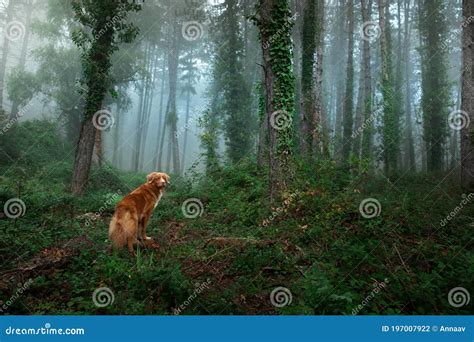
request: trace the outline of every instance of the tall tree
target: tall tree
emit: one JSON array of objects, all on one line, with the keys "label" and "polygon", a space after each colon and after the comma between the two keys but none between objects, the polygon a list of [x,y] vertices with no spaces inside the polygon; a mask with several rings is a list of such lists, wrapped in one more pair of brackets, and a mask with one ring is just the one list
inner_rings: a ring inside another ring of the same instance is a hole
[{"label": "tall tree", "polygon": [[397,161],[399,150],[399,126],[400,122],[397,109],[394,85],[394,79],[392,63],[392,45],[389,5],[387,0],[378,0],[380,35],[381,58],[382,68],[382,84],[381,84],[383,100],[383,123],[382,132],[383,154],[385,173],[389,175],[397,170]]},{"label": "tall tree", "polygon": [[424,139],[426,144],[427,162],[428,171],[437,171],[442,170],[445,152],[444,147],[445,139],[447,135],[447,124],[449,100],[449,84],[447,78],[447,70],[445,49],[447,30],[445,9],[447,3],[443,0],[421,0],[419,7],[419,26],[421,45],[419,49],[421,57],[422,91],[421,105],[423,113],[424,134]]},{"label": "tall tree", "polygon": [[325,7],[324,0],[317,0],[317,12],[316,33],[316,65],[315,88],[315,111],[312,119],[314,128],[312,134],[313,155],[316,156],[319,152],[325,157],[329,157],[329,131],[327,114],[326,112],[323,99],[323,79],[324,35]]},{"label": "tall tree", "polygon": [[[15,35],[20,32],[11,31],[13,32],[8,32],[4,33],[3,38],[2,52],[0,62],[0,109],[4,108],[3,107],[3,96],[5,83],[6,69],[8,56],[10,52],[10,41],[12,38],[11,34]],[[7,28],[9,23],[10,25],[14,17],[14,12],[15,0],[9,0],[6,9],[5,28]],[[13,28],[10,27],[11,30],[21,30],[21,27]],[[14,116],[17,113],[13,113]]]},{"label": "tall tree", "polygon": [[269,186],[270,202],[274,201],[279,191],[286,189],[292,177],[291,167],[292,153],[292,123],[294,112],[294,77],[292,69],[292,59],[291,28],[293,24],[288,0],[260,0],[257,15],[253,18],[259,29],[259,34],[262,47],[264,77],[265,113],[269,138]]},{"label": "tall tree", "polygon": [[[364,82],[363,93],[364,105],[363,116],[365,127],[362,132],[362,141],[361,156],[365,159],[371,160],[370,156],[372,149],[373,124],[372,121],[372,88],[371,65],[370,43],[369,39],[363,39],[363,52],[362,57],[363,61],[363,72]],[[363,22],[366,23],[371,20],[372,10],[372,0],[367,3],[366,0],[360,0],[362,17]]]},{"label": "tall tree", "polygon": [[315,98],[314,69],[316,53],[316,0],[304,0],[303,15],[303,20],[301,38],[301,102],[300,125],[300,144],[301,154],[305,157],[311,156],[312,146],[312,131],[317,127],[313,127],[313,118],[315,110]]},{"label": "tall tree", "polygon": [[72,3],[75,15],[75,19],[87,29],[74,32],[73,41],[82,51],[82,63],[84,78],[84,82],[87,87],[83,119],[76,149],[71,189],[74,194],[80,195],[84,193],[90,170],[96,132],[96,127],[93,121],[94,114],[101,110],[103,101],[111,83],[109,72],[111,67],[111,56],[118,48],[120,42],[132,42],[138,33],[138,29],[132,24],[126,22],[127,14],[132,11],[138,11],[142,7],[132,2],[117,0],[112,0],[105,2],[85,1],[76,1]]},{"label": "tall tree", "polygon": [[412,26],[410,22],[410,10],[411,0],[404,0],[404,60],[405,96],[405,140],[406,162],[405,160],[406,169],[411,169],[416,170],[415,156],[413,132],[412,111],[412,90],[411,77],[412,69],[410,61],[410,49]]},{"label": "tall tree", "polygon": [[[24,4],[25,10],[25,30],[22,43],[20,54],[20,58],[19,58],[17,67],[20,72],[24,72],[26,65],[26,60],[28,49],[29,40],[31,33],[31,27],[30,29],[31,22],[31,18],[34,8],[35,4],[33,0],[26,0]],[[12,107],[11,112],[14,116],[18,111],[20,103],[14,100],[12,103]]]},{"label": "tall tree", "polygon": [[348,34],[348,47],[347,51],[348,55],[347,59],[346,80],[345,94],[343,108],[343,137],[342,156],[342,160],[344,163],[348,161],[352,148],[353,115],[353,106],[354,98],[353,94],[354,84],[354,14],[354,7],[353,0],[349,0],[347,8]]},{"label": "tall tree", "polygon": [[226,0],[223,5],[223,11],[217,19],[219,30],[216,43],[218,47],[214,74],[217,84],[217,89],[222,95],[221,99],[223,102],[221,109],[224,120],[223,129],[227,147],[227,154],[231,162],[236,163],[250,150],[252,141],[253,125],[254,120],[251,116],[250,105],[250,86],[248,82],[244,77],[243,53],[244,45],[238,19],[239,13],[238,0]]},{"label": "tall tree", "polygon": [[470,19],[474,17],[474,5],[472,1],[468,0],[463,0],[463,16],[464,17],[462,38],[463,43],[462,60],[462,91],[461,110],[468,115],[464,119],[465,124],[461,131],[461,178],[462,184],[465,188],[470,190],[474,189],[474,99],[474,23]]}]

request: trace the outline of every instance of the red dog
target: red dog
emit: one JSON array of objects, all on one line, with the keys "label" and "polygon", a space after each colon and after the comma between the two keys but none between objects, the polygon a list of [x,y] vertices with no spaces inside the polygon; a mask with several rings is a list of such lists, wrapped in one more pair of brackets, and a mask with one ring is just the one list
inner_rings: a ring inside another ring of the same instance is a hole
[{"label": "red dog", "polygon": [[158,204],[163,194],[165,188],[169,181],[170,177],[166,173],[156,172],[152,172],[147,177],[147,183],[143,184],[121,200],[117,205],[116,209],[109,226],[109,237],[113,244],[117,248],[122,248],[126,243],[131,254],[136,255],[133,246],[139,240],[144,241],[152,239],[146,236],[146,227],[153,210]]}]

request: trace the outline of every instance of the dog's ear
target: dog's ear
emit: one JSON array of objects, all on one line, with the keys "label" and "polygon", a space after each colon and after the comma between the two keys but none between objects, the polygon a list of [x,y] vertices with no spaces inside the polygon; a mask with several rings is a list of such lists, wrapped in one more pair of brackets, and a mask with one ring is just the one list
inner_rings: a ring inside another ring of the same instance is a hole
[{"label": "dog's ear", "polygon": [[147,175],[147,182],[150,183],[151,183],[156,180],[157,176],[155,172],[153,172]]}]

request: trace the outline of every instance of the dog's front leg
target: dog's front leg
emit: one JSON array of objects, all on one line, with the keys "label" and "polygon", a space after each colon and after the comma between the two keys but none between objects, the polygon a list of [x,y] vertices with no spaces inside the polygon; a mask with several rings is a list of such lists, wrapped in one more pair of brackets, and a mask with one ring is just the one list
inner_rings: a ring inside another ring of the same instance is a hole
[{"label": "dog's front leg", "polygon": [[143,217],[142,222],[141,229],[142,227],[142,235],[141,235],[143,240],[151,240],[152,238],[147,236],[146,233],[146,229],[149,219],[151,215],[151,210],[148,214]]}]

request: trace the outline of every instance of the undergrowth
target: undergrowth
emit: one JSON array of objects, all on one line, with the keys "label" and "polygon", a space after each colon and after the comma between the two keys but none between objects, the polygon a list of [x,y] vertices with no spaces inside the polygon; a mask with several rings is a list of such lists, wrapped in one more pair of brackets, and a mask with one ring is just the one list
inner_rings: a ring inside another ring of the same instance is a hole
[{"label": "undergrowth", "polygon": [[[126,251],[109,251],[107,237],[108,224],[116,203],[126,194],[143,182],[146,175],[120,171],[109,165],[93,168],[87,194],[78,199],[67,192],[72,170],[72,147],[62,141],[53,124],[40,122],[17,125],[13,132],[18,139],[14,149],[0,151],[13,159],[9,163],[5,157],[0,165],[0,203],[2,207],[9,198],[19,197],[25,204],[25,214],[15,219],[2,216],[0,223],[1,301],[10,303],[3,314],[172,314],[182,305],[181,314],[410,314],[472,314],[472,303],[458,309],[448,303],[448,292],[455,287],[471,288],[474,277],[474,256],[472,246],[473,205],[463,206],[451,220],[443,220],[461,204],[462,194],[455,184],[435,175],[401,174],[390,179],[373,175],[350,176],[331,162],[300,163],[293,181],[279,200],[272,204],[268,203],[266,171],[258,169],[253,161],[247,160],[236,166],[223,167],[210,174],[175,177],[152,217],[147,230],[160,247],[138,250],[137,258],[131,258]],[[380,202],[380,214],[372,218],[362,217],[359,206],[365,198],[373,198]],[[108,287],[113,294],[113,303],[102,308],[92,301],[93,292],[100,287]],[[182,211],[183,201],[196,197],[202,204],[202,212],[195,218],[187,218]],[[285,287],[291,294],[291,301],[280,307],[271,303],[270,296],[276,287]],[[32,284],[15,300],[10,299],[29,278]],[[38,141],[28,141],[31,131],[38,129]],[[11,136],[0,137],[2,148]]]}]

